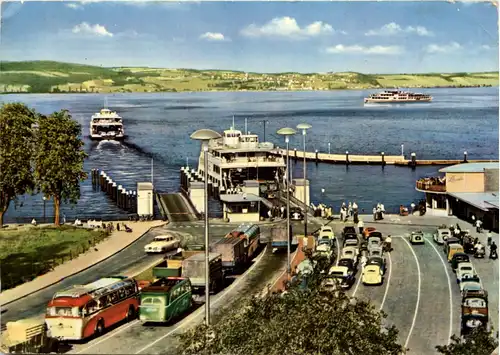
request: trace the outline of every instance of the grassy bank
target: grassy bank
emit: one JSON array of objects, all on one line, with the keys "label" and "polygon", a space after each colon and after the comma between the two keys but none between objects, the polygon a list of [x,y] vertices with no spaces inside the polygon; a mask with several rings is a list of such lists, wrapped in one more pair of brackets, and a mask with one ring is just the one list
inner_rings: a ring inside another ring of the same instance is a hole
[{"label": "grassy bank", "polygon": [[2,289],[8,289],[33,279],[48,272],[58,265],[75,258],[106,238],[108,234],[104,231],[95,231],[67,226],[63,226],[59,228],[49,227],[23,227],[13,230],[0,230],[0,257]]},{"label": "grassy bank", "polygon": [[406,88],[497,86],[499,79],[498,72],[468,73],[390,74],[364,74],[355,72],[321,73],[259,73],[223,70],[208,70],[124,67],[108,68],[86,65],[45,61],[28,61],[24,62],[0,62],[0,92],[5,93],[21,92],[29,93],[97,93],[132,92],[172,92],[195,91],[274,91],[359,89]]}]

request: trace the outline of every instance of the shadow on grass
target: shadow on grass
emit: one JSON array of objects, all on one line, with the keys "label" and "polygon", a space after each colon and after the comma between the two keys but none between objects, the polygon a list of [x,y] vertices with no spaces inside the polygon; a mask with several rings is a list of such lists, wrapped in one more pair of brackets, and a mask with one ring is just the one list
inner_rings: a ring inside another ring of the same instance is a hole
[{"label": "shadow on grass", "polygon": [[[16,250],[25,249],[29,251],[12,253],[0,260],[1,266],[0,274],[3,290],[9,289],[32,280],[51,271],[57,266],[75,258],[79,255],[85,252],[107,237],[105,233],[93,233],[89,231],[77,230],[75,235],[71,235],[71,231],[69,227],[56,229],[57,228],[49,228],[32,231],[17,231],[18,235],[1,235],[4,245],[15,238],[22,238],[23,245]],[[36,246],[30,245],[30,238],[24,237],[28,233],[33,238],[40,238],[34,243],[46,240],[48,244]],[[55,238],[59,238],[61,242],[57,242]],[[65,236],[61,233],[68,233]],[[57,233],[52,236],[51,233]]]}]

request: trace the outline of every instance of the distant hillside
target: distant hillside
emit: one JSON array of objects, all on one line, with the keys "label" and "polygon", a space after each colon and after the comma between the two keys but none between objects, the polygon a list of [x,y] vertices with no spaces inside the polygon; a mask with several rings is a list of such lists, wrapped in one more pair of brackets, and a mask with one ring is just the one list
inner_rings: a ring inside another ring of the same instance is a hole
[{"label": "distant hillside", "polygon": [[454,73],[442,74],[438,73],[420,74],[365,74],[354,72],[332,73],[257,73],[214,69],[208,70],[124,67],[108,68],[87,65],[47,61],[26,61],[22,62],[0,62],[0,93],[13,93],[17,92],[36,93],[97,92],[101,93],[120,92],[171,92],[194,91],[232,91],[299,90],[322,90],[384,88],[399,88],[465,87],[480,86],[497,86],[499,79],[498,72],[471,73]]}]

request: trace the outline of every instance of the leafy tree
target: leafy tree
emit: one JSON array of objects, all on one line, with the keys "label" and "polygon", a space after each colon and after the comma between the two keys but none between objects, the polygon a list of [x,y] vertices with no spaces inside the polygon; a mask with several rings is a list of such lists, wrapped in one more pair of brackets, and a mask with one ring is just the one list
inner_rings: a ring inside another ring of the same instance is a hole
[{"label": "leafy tree", "polygon": [[287,354],[317,354],[340,355],[352,354],[379,355],[395,355],[403,353],[405,349],[397,341],[398,330],[394,326],[384,327],[382,322],[386,315],[377,311],[367,302],[351,299],[342,292],[322,292],[319,286],[320,279],[315,271],[307,290],[300,290],[300,286],[292,286],[286,293],[268,295],[262,299],[254,298],[242,303],[238,311],[223,316],[220,321],[208,328],[204,325],[200,325],[180,335],[180,343],[179,352],[186,354]]},{"label": "leafy tree", "polygon": [[61,110],[50,115],[41,117],[37,137],[37,147],[35,176],[38,190],[46,196],[54,199],[54,217],[56,226],[60,226],[60,208],[61,202],[68,203],[76,203],[80,197],[80,182],[84,180],[87,176],[83,169],[83,163],[87,155],[83,150],[84,142],[80,139],[81,131],[81,127],[71,116],[67,110]]},{"label": "leafy tree", "polygon": [[493,337],[491,329],[490,331],[480,327],[473,331],[470,335],[464,338],[461,338],[455,335],[451,336],[451,343],[448,345],[442,345],[436,346],[438,353],[448,355],[491,355],[494,350],[499,346],[497,338]]},{"label": "leafy tree", "polygon": [[10,103],[2,105],[0,109],[0,227],[3,227],[3,217],[9,206],[12,201],[16,202],[17,197],[33,190],[34,184],[32,164],[33,150],[33,130],[32,125],[36,124],[38,114],[21,103]]}]

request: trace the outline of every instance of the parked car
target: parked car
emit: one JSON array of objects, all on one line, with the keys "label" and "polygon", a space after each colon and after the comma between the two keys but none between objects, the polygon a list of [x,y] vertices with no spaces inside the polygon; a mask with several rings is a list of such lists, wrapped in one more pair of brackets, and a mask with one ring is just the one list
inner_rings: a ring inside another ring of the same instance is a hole
[{"label": "parked car", "polygon": [[362,274],[362,281],[364,285],[381,285],[383,282],[383,272],[380,265],[376,264],[372,264],[368,265],[368,263],[364,268]]},{"label": "parked car", "polygon": [[347,234],[352,234],[356,235],[356,229],[353,223],[351,222],[350,224],[348,221],[344,227],[342,233],[342,237],[345,238]]},{"label": "parked car", "polygon": [[335,279],[340,283],[340,287],[343,289],[347,289],[351,288],[354,283],[355,279],[354,272],[349,267],[343,266],[332,266],[329,271],[327,278],[331,278]]},{"label": "parked car", "polygon": [[369,237],[371,233],[376,232],[376,228],[372,227],[366,227],[365,229],[364,227],[363,234],[362,232],[364,238],[368,238]]},{"label": "parked car", "polygon": [[340,258],[337,264],[337,266],[344,266],[348,268],[352,271],[355,272],[357,269],[358,263],[357,259],[347,257],[345,258]]},{"label": "parked car", "polygon": [[354,247],[352,247],[348,246],[350,247],[345,247],[342,249],[342,253],[341,257],[343,258],[345,257],[349,258],[358,259],[359,255],[359,249]]},{"label": "parked car", "polygon": [[366,267],[368,265],[379,265],[382,271],[384,275],[386,271],[386,261],[383,257],[377,256],[370,256],[367,261],[366,263]]},{"label": "parked car", "polygon": [[332,241],[335,237],[332,227],[323,225],[320,229],[318,238],[322,238],[326,237],[332,239]]},{"label": "parked car", "polygon": [[382,246],[382,240],[380,237],[376,236],[370,236],[368,239],[368,243],[367,248],[369,252],[372,248],[381,248]]},{"label": "parked car", "polygon": [[411,232],[409,239],[410,243],[413,244],[424,244],[425,242],[424,235],[422,231],[413,231],[415,232]]},{"label": "parked car", "polygon": [[442,245],[451,235],[450,230],[447,228],[438,228],[434,234],[433,235],[433,239],[437,244]]},{"label": "parked car", "polygon": [[383,251],[382,247],[372,247],[368,252],[368,257],[382,257],[383,255]]},{"label": "parked car", "polygon": [[459,283],[466,279],[476,276],[476,273],[473,264],[470,262],[463,262],[458,264],[458,266],[456,270],[456,279],[457,283]]},{"label": "parked car", "polygon": [[354,239],[355,238],[349,238],[344,241],[344,247],[354,247],[359,249],[360,245],[358,238]]},{"label": "parked car", "polygon": [[470,262],[470,259],[468,255],[464,253],[458,252],[454,254],[450,262],[453,272],[455,272],[457,267],[458,267],[459,263],[466,262]]},{"label": "parked car", "polygon": [[464,253],[464,249],[463,249],[462,245],[458,244],[449,244],[447,247],[447,258],[448,262],[451,262],[452,259],[455,254],[460,253]]},{"label": "parked car", "polygon": [[175,237],[171,235],[160,235],[155,237],[153,241],[144,247],[144,251],[147,253],[165,253],[171,250],[174,250],[180,247],[180,240]]},{"label": "parked car", "polygon": [[483,290],[483,288],[479,277],[478,276],[474,276],[474,277],[469,278],[462,281],[459,285],[462,296],[465,292],[470,291],[475,291],[479,292]]}]

